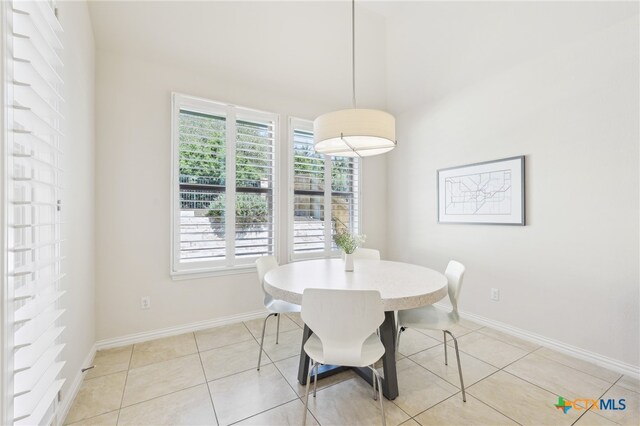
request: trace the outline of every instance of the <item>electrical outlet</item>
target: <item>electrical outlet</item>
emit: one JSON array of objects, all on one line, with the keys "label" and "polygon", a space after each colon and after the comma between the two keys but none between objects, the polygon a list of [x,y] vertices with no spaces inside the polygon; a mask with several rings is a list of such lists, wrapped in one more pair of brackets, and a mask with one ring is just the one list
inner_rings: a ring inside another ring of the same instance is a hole
[{"label": "electrical outlet", "polygon": [[140,303],[142,311],[143,310],[150,309],[151,305],[150,297],[148,296],[146,296],[141,298],[141,303]]},{"label": "electrical outlet", "polygon": [[500,299],[500,293],[499,289],[495,288],[493,288],[491,289],[490,300],[495,301],[499,301]]}]

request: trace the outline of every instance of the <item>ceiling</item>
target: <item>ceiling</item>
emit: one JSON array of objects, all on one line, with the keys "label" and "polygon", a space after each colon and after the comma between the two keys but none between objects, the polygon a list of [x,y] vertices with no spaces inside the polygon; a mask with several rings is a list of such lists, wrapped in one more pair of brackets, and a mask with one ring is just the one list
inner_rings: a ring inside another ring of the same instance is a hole
[{"label": "ceiling", "polygon": [[[226,1],[193,2],[187,1],[91,1],[90,9],[97,49],[132,56],[141,60],[198,68],[219,78],[227,78],[257,87],[266,87],[290,97],[308,99],[328,105],[349,107],[351,98],[350,59],[350,3],[343,1]],[[638,3],[576,2],[482,2],[372,1],[358,0],[356,4],[356,30],[357,84],[359,106],[385,108],[398,112],[419,104],[436,102],[454,92],[560,46],[572,43],[585,35],[638,15]]]},{"label": "ceiling", "polygon": [[389,4],[383,5],[394,10],[387,12],[387,73],[388,107],[395,111],[401,111],[419,104],[435,103],[483,80],[496,77],[512,68],[533,63],[551,51],[572,44],[596,31],[600,31],[631,16],[638,20],[638,3],[576,2],[558,2],[402,2],[402,8]]}]

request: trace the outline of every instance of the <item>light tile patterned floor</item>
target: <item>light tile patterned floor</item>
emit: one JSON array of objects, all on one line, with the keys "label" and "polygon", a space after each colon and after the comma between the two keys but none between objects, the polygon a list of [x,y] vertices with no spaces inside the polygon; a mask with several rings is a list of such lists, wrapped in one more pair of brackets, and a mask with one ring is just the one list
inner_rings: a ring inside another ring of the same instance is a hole
[{"label": "light tile patterned floor", "polygon": [[[302,421],[304,388],[297,383],[297,369],[302,331],[299,315],[282,317],[279,344],[275,344],[275,320],[269,320],[260,372],[256,370],[262,319],[98,352],[95,359],[96,368],[88,373],[66,419],[66,424],[81,425],[300,425]],[[467,403],[462,402],[453,346],[449,351],[449,366],[445,366],[442,334],[438,332],[410,330],[403,334],[398,358],[399,398],[384,403],[388,425],[566,425],[640,425],[640,381],[464,320],[454,331],[459,339],[463,372],[467,389]],[[310,398],[307,425],[361,425],[379,424],[379,406],[371,397],[371,388],[350,370],[318,382],[317,398]],[[579,411],[572,408],[566,415],[554,407],[559,395],[568,398],[625,398],[625,411]]]}]

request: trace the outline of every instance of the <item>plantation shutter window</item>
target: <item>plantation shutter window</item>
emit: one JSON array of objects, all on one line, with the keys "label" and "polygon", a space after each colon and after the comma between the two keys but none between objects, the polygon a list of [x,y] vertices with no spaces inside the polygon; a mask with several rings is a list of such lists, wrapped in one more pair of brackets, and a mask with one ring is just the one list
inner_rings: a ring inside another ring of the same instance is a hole
[{"label": "plantation shutter window", "polygon": [[274,197],[276,117],[271,114],[177,94],[173,94],[174,114],[174,206],[172,275],[176,276],[229,270],[253,267],[256,256],[275,253],[275,201]]},{"label": "plantation shutter window", "polygon": [[339,253],[332,237],[337,231],[344,230],[354,233],[359,233],[359,192],[360,160],[356,158],[327,156],[315,152],[313,141],[313,125],[310,121],[291,118],[289,128],[289,139],[292,153],[291,157],[290,178],[292,182],[290,196],[290,244],[289,255],[291,260],[333,256]]},{"label": "plantation shutter window", "polygon": [[273,202],[274,162],[274,127],[273,122],[256,120],[238,120],[236,124],[236,190],[235,231],[234,241],[236,257],[245,257],[274,254],[274,206]]},{"label": "plantation shutter window", "polygon": [[57,395],[64,382],[59,376],[64,363],[58,358],[65,345],[59,340],[64,328],[57,323],[64,312],[59,303],[64,293],[61,289],[60,282],[64,275],[61,267],[61,213],[62,203],[61,172],[61,141],[62,67],[59,53],[63,46],[58,36],[62,31],[51,2],[27,1],[9,1],[2,4],[7,25],[3,29],[6,41],[4,74],[6,83],[4,89],[7,96],[5,151],[8,155],[6,174],[7,183],[5,229],[7,252],[7,291],[5,302],[13,332],[7,343],[11,351],[6,362],[12,372],[12,399],[7,413],[14,424],[50,424],[56,413]]},{"label": "plantation shutter window", "polygon": [[324,155],[315,152],[313,144],[313,134],[307,130],[293,129],[293,249],[294,253],[317,252],[322,252],[326,249],[325,244],[326,240],[325,229],[325,164]]},{"label": "plantation shutter window", "polygon": [[[339,157],[331,156],[331,200],[332,236],[337,232],[342,230],[354,233],[359,233],[359,204],[358,200],[359,186],[359,160],[352,157]],[[331,239],[332,247],[335,251],[338,246]]]},{"label": "plantation shutter window", "polygon": [[225,257],[225,240],[224,235],[226,164],[226,121],[224,117],[201,113],[182,108],[179,112],[179,147],[180,163],[179,186],[180,210],[179,223],[180,235],[180,261],[185,263],[221,259]]}]

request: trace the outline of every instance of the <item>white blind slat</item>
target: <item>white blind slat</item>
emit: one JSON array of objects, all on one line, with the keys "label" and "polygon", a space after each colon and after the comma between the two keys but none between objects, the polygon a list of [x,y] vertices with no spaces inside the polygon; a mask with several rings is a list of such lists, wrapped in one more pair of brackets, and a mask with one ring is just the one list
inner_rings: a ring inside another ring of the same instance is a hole
[{"label": "white blind slat", "polygon": [[44,292],[51,286],[56,285],[64,276],[64,274],[59,274],[55,275],[49,274],[40,276],[37,280],[29,282],[15,289],[14,296],[15,300],[34,297],[37,294]]},{"label": "white blind slat", "polygon": [[[55,380],[64,365],[64,362],[57,362],[50,367],[40,378],[31,391],[14,398],[14,420],[19,420],[27,417],[33,414],[40,404],[48,406],[55,401],[56,395],[65,380]],[[52,395],[51,393],[55,388],[55,393]]]},{"label": "white blind slat", "polygon": [[65,32],[61,25],[57,17],[54,4],[56,2],[48,1],[37,1],[36,4],[40,12],[40,14],[49,26],[48,28],[43,28],[44,31],[49,30],[50,32],[50,36],[56,38],[49,41],[53,44],[57,41],[57,47],[55,48],[61,49],[63,48],[62,44],[57,36],[60,33]]},{"label": "white blind slat", "polygon": [[[48,259],[45,261],[34,262],[30,264],[26,265],[22,265],[14,270],[11,270],[7,273],[11,276],[20,276],[29,275],[45,269],[58,264],[63,258],[61,257],[54,257],[56,258]],[[27,202],[31,205],[38,205],[38,203]]]},{"label": "white blind slat", "polygon": [[[19,177],[14,179],[17,185],[25,186],[29,188],[32,187],[42,186],[43,187],[55,187],[58,185],[54,182],[49,182],[45,180],[41,180],[28,177]],[[57,244],[61,241],[56,241]]]},{"label": "white blind slat", "polygon": [[63,291],[57,291],[53,290],[48,293],[41,294],[26,303],[21,307],[15,311],[14,317],[14,321],[18,323],[34,319],[43,311],[50,306],[66,293]]},{"label": "white blind slat", "polygon": [[49,329],[64,312],[62,309],[57,309],[43,312],[35,318],[24,325],[16,331],[14,339],[14,344],[16,347],[25,346],[33,343]]},{"label": "white blind slat", "polygon": [[13,31],[15,35],[23,36],[31,39],[36,48],[40,53],[41,56],[54,66],[62,67],[63,64],[54,46],[46,39],[46,35],[35,26],[33,20],[29,14],[18,12],[13,14]]},{"label": "white blind slat", "polygon": [[16,426],[28,426],[44,424],[51,424],[55,411],[51,409],[52,404],[56,398],[65,381],[63,378],[52,382],[40,399],[40,401],[33,409],[31,414],[15,422]]},{"label": "white blind slat", "polygon": [[19,372],[34,365],[37,360],[51,347],[55,345],[55,342],[63,331],[65,327],[57,327],[53,326],[44,333],[32,344],[17,350],[15,356],[16,361],[14,365],[14,371]]},{"label": "white blind slat", "polygon": [[60,91],[35,69],[31,61],[18,59],[13,61],[14,72],[13,83],[17,85],[29,85],[41,97],[50,103],[63,102],[64,100]]},{"label": "white blind slat", "polygon": [[29,16],[34,24],[43,35],[43,36],[52,47],[56,49],[63,49],[62,43],[57,34],[63,31],[50,5],[46,4],[47,2],[28,0],[14,0],[12,3],[14,13],[21,13]]},{"label": "white blind slat", "polygon": [[64,344],[58,344],[48,348],[33,365],[33,366],[16,373],[14,379],[14,394],[18,396],[29,391],[34,388],[38,381],[53,365],[56,359],[64,347]]},{"label": "white blind slat", "polygon": [[49,120],[60,119],[63,117],[62,116],[56,107],[51,104],[38,93],[34,89],[31,85],[19,83],[14,85],[14,93],[13,93],[16,105],[31,105],[31,108],[38,114]]},{"label": "white blind slat", "polygon": [[45,167],[51,167],[59,169],[56,164],[55,160],[45,160],[47,156],[52,157],[62,153],[61,149],[55,144],[55,141],[49,141],[39,137],[29,132],[18,130],[12,130],[13,137],[15,145],[21,148],[13,150],[17,153],[28,153],[29,157],[33,158]]},{"label": "white blind slat", "polygon": [[[63,241],[61,240],[52,240],[54,241],[49,241],[38,244],[34,244],[26,246],[18,246],[10,247],[8,251],[15,252],[20,252],[36,250],[41,248],[50,247],[55,247]],[[46,185],[49,186],[49,184]]]},{"label": "white blind slat", "polygon": [[34,42],[31,38],[22,35],[14,34],[13,40],[14,60],[21,60],[30,63],[36,72],[52,85],[62,84],[63,81],[59,73],[50,62],[48,62],[34,44]]},{"label": "white blind slat", "polygon": [[17,129],[32,132],[41,136],[62,136],[60,130],[56,128],[54,124],[48,121],[41,116],[40,116],[30,109],[25,107],[21,107],[13,106],[14,120],[14,129]]}]

